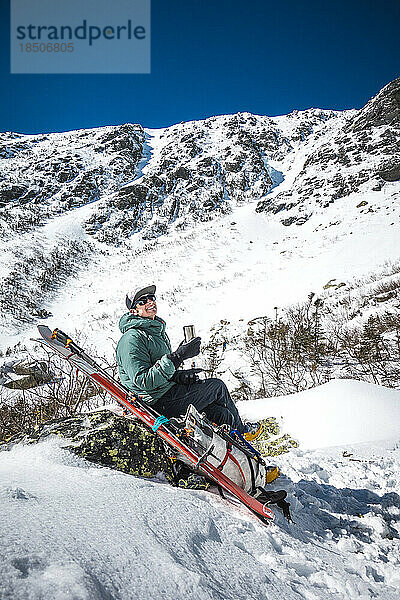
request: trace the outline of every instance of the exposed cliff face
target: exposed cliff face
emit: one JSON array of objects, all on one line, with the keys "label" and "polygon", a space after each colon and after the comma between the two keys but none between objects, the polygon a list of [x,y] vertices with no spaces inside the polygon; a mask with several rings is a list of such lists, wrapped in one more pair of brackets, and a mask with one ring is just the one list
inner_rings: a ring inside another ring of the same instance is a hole
[{"label": "exposed cliff face", "polygon": [[326,121],[339,113],[311,109],[303,112],[295,111],[286,117],[271,118],[242,113],[179,124],[163,130],[145,132],[139,124],[36,136],[24,136],[10,133],[0,135],[0,186],[0,231],[3,239],[40,227],[50,219],[94,202],[96,207],[85,220],[85,230],[102,242],[118,244],[125,238],[140,231],[145,240],[164,234],[173,223],[180,228],[195,221],[206,221],[218,215],[228,213],[236,203],[253,201],[267,194],[280,180],[267,161],[283,159],[311,136],[318,134]]},{"label": "exposed cliff face", "polygon": [[208,220],[218,215],[227,213],[237,204],[256,200],[265,195],[281,180],[267,161],[282,159],[329,119],[337,114],[330,111],[309,110],[301,113],[296,111],[287,117],[288,124],[282,129],[285,117],[276,119],[243,113],[228,116],[212,117],[203,121],[183,123],[168,128],[162,131],[149,133],[149,144],[155,144],[158,150],[149,155],[149,161],[135,182],[124,187],[101,203],[86,223],[86,230],[102,241],[117,243],[123,238],[140,231],[143,239],[150,239],[165,233],[171,226],[184,227],[189,223]]},{"label": "exposed cliff face", "polygon": [[50,315],[42,305],[56,290],[61,288],[67,279],[85,267],[95,255],[89,236],[82,236],[80,208],[89,206],[105,195],[113,192],[135,176],[137,166],[142,155],[145,135],[141,125],[126,125],[45,135],[27,136],[12,133],[0,134],[0,248],[3,252],[3,260],[0,269],[0,320],[10,328],[14,323],[24,323]]},{"label": "exposed cliff face", "polygon": [[124,183],[132,178],[143,151],[144,133],[141,125],[127,125],[36,136],[26,136],[10,133],[0,134],[0,234],[3,239],[28,231],[45,223],[48,219],[100,199],[105,194],[115,191]]},{"label": "exposed cliff face", "polygon": [[400,127],[400,78],[398,78],[388,84],[359,111],[348,128],[354,131],[369,130],[374,127],[378,127],[386,125],[399,129]]},{"label": "exposed cliff face", "polygon": [[375,144],[372,153],[381,155],[381,160],[378,170],[378,174],[383,181],[392,182],[400,180],[400,77],[383,88],[376,97],[371,99],[359,113],[351,125],[352,130],[357,133],[362,132],[373,133],[374,128],[380,130],[379,138]]},{"label": "exposed cliff face", "polygon": [[290,188],[262,200],[257,207],[258,212],[265,211],[275,213],[282,212],[281,222],[286,225],[296,224],[301,225],[320,207],[327,208],[336,200],[345,197],[354,192],[379,191],[386,183],[400,180],[400,78],[387,85],[359,111],[348,111],[330,127],[332,123],[328,123],[326,130],[313,144],[308,144],[309,148],[303,155]]}]

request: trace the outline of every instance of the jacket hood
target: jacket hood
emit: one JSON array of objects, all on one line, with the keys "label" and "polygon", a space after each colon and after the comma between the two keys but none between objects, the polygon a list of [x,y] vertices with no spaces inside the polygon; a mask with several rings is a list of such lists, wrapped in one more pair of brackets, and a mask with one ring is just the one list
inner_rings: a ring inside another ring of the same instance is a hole
[{"label": "jacket hood", "polygon": [[154,320],[149,318],[145,318],[138,316],[132,314],[131,312],[126,313],[120,318],[119,325],[120,330],[123,334],[130,329],[139,329],[145,331],[164,331],[166,323],[160,318],[156,316]]}]

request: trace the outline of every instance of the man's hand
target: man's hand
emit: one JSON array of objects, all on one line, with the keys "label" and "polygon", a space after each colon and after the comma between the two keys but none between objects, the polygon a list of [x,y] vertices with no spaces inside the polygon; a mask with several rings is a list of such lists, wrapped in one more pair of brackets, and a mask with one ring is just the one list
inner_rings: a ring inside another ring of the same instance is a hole
[{"label": "man's hand", "polygon": [[175,383],[187,385],[188,384],[194,384],[199,382],[199,378],[198,373],[204,370],[200,368],[193,368],[186,370],[177,370],[170,380],[175,382]]},{"label": "man's hand", "polygon": [[175,368],[178,368],[183,361],[189,358],[192,358],[198,355],[200,351],[201,339],[200,337],[196,337],[186,343],[181,343],[177,350],[168,355],[168,358],[170,358],[174,364]]}]

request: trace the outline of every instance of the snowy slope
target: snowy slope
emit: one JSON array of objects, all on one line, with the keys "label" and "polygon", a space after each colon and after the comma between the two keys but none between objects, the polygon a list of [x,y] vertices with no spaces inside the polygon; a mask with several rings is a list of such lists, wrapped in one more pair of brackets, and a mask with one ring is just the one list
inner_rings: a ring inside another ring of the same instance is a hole
[{"label": "snowy slope", "polygon": [[302,448],[321,448],[343,444],[351,444],[376,441],[399,437],[400,431],[400,391],[384,388],[364,382],[349,380],[331,380],[327,384],[288,396],[242,402],[238,404],[243,415],[249,420],[257,420],[273,416],[282,422],[283,429],[289,432],[299,441]]},{"label": "snowy slope", "polygon": [[[142,283],[156,282],[158,290],[159,315],[166,319],[173,343],[180,343],[183,324],[195,323],[199,334],[206,338],[210,327],[221,319],[246,320],[265,314],[273,314],[273,306],[283,307],[305,299],[310,290],[320,294],[324,285],[331,280],[344,281],[370,273],[387,261],[399,259],[400,251],[397,241],[400,233],[398,220],[391,226],[393,216],[381,211],[361,215],[356,197],[336,204],[327,212],[313,217],[303,227],[288,231],[278,220],[264,214],[255,214],[252,204],[236,208],[230,215],[181,233],[173,232],[146,244],[134,238],[121,250],[99,252],[90,268],[65,285],[58,301],[44,303],[44,308],[55,315],[43,321],[62,329],[89,332],[95,343],[104,346],[107,336],[117,341],[119,334],[117,326],[119,318],[125,310],[124,299],[126,291]],[[382,191],[369,195],[371,202],[379,203],[383,198]],[[14,338],[5,335],[2,341],[3,348],[11,345]],[[36,332],[33,327],[26,330],[25,339]],[[379,243],[371,244],[371,239],[379,239]],[[335,226],[328,226],[335,220]]]},{"label": "snowy slope", "polygon": [[[400,498],[398,494],[400,466],[399,436],[395,442],[352,444],[360,439],[359,425],[353,418],[353,438],[349,426],[346,446],[321,450],[298,449],[277,458],[284,475],[274,485],[288,490],[296,525],[288,524],[278,512],[275,524],[264,527],[241,507],[235,507],[209,492],[177,490],[165,484],[139,479],[87,463],[63,450],[59,438],[36,445],[14,447],[11,451],[0,453],[0,597],[4,599],[59,600],[155,598],[238,599],[368,599],[397,600],[400,588]],[[330,443],[340,442],[341,397],[333,393],[330,398]],[[399,399],[376,387],[370,395],[370,400],[388,415],[393,414]],[[341,392],[353,406],[359,407],[360,388],[348,382],[341,382]],[[317,444],[319,437],[316,428],[307,432],[308,445]],[[326,398],[326,387],[314,391],[315,399],[322,405]],[[300,395],[291,402],[304,403],[307,408],[307,401]],[[393,433],[389,426],[382,434],[386,438]]]},{"label": "snowy slope", "polygon": [[[79,289],[79,307],[67,303],[77,329],[89,314],[84,305],[99,293],[107,308],[93,319],[110,327],[122,305],[123,291],[143,279],[156,278],[166,301],[185,294],[179,306],[184,318],[198,300],[201,309],[193,314],[202,328],[222,318],[249,318],[259,315],[260,297],[263,311],[296,300],[333,278],[349,279],[373,271],[385,261],[399,258],[399,116],[395,105],[400,79],[389,84],[360,111],[327,111],[312,109],[274,117],[238,113],[178,124],[159,130],[144,130],[139,124],[36,136],[0,133],[0,248],[3,252],[0,287],[2,349],[28,337],[26,326],[50,312],[63,319],[66,301]],[[257,305],[246,302],[246,289],[256,285]],[[61,311],[56,299],[63,300]]]}]

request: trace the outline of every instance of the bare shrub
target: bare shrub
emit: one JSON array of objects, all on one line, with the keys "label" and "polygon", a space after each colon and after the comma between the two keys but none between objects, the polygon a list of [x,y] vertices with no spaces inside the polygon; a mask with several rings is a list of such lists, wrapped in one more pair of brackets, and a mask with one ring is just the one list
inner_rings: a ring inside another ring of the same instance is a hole
[{"label": "bare shrub", "polygon": [[62,246],[56,247],[49,252],[39,248],[33,248],[28,259],[24,255],[14,264],[11,272],[0,281],[0,306],[2,317],[9,325],[10,320],[20,324],[35,321],[37,317],[42,318],[49,315],[42,305],[45,296],[55,294],[62,283],[66,282],[68,278],[77,273],[82,266],[88,263],[91,245],[86,242],[69,240],[64,242]]},{"label": "bare shrub", "polygon": [[297,392],[316,385],[326,382],[329,378],[330,373],[328,356],[331,349],[321,325],[321,311],[323,303],[311,293],[308,298],[308,302],[292,307],[279,317],[277,307],[274,321],[267,317],[260,317],[249,322],[248,330],[244,338],[244,353],[250,362],[252,372],[258,379],[258,388],[255,393],[257,397],[272,396]]},{"label": "bare shrub", "polygon": [[339,354],[343,361],[343,373],[350,377],[394,388],[398,388],[400,384],[400,314],[386,313],[382,315],[371,316],[361,327],[340,331],[336,334],[340,343]]},{"label": "bare shrub", "polygon": [[[0,441],[3,442],[15,435],[23,433],[51,419],[70,417],[78,413],[87,412],[103,405],[106,397],[106,392],[96,385],[67,361],[54,355],[51,350],[41,347],[37,350],[41,360],[47,362],[47,371],[56,375],[51,381],[33,388],[19,391],[11,391],[1,387],[0,396]],[[101,367],[114,377],[118,371],[115,363],[110,363],[103,357],[94,357]]]},{"label": "bare shrub", "polygon": [[223,372],[220,367],[223,362],[225,350],[229,341],[227,331],[228,321],[221,320],[218,325],[211,328],[211,334],[208,343],[202,347],[202,359],[203,367],[207,377],[210,378],[220,376]]}]

